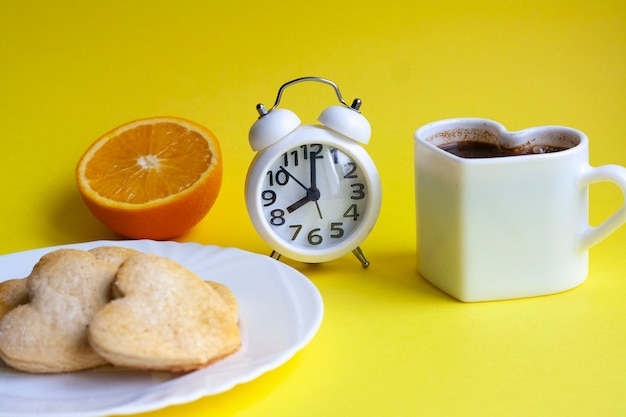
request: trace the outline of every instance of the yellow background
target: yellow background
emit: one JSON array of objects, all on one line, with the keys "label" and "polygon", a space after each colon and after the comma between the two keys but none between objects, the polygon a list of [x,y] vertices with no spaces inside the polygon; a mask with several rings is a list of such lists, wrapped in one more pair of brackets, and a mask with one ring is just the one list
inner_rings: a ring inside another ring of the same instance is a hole
[{"label": "yellow background", "polygon": [[[323,265],[309,266],[285,260],[311,279],[324,297],[326,311],[322,326],[312,342],[284,366],[221,395],[144,414],[148,416],[545,416],[626,416],[626,226],[590,250],[590,275],[584,285],[563,294],[515,301],[463,304],[445,295],[417,275],[413,191],[413,131],[431,120],[463,116],[493,118],[512,130],[554,123],[578,128],[589,135],[591,164],[626,163],[626,4],[620,0],[576,1],[534,0],[523,1],[453,0],[400,2],[319,0],[314,2],[250,1],[41,1],[3,0],[0,6],[0,198],[0,254],[58,244],[117,238],[93,218],[78,195],[74,180],[74,166],[90,142],[113,127],[136,118],[171,114],[200,122],[215,132],[223,147],[225,175],[221,193],[212,211],[196,228],[178,239],[269,253],[248,219],[243,198],[244,177],[253,154],[247,143],[247,131],[256,118],[255,104],[272,105],[279,85],[296,77],[314,75],[335,80],[347,101],[359,96],[374,133],[368,149],[379,169],[384,188],[383,207],[376,228],[362,246],[372,265],[365,271],[351,255]],[[316,83],[288,88],[281,104],[312,123],[323,108],[337,102],[330,88]],[[591,187],[591,223],[598,224],[624,201],[615,186],[602,184]]]}]

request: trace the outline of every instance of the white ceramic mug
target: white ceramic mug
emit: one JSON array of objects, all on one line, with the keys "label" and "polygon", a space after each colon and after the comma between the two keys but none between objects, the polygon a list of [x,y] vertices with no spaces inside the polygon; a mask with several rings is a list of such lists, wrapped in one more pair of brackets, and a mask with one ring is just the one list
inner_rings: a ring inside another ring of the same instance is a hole
[{"label": "white ceramic mug", "polygon": [[[618,165],[590,166],[588,160],[588,139],[584,133],[567,127],[545,126],[510,132],[500,124],[486,119],[444,119],[421,127],[415,133],[415,162],[418,270],[421,275],[445,292],[462,301],[480,301],[510,299],[551,294],[574,288],[586,279],[588,272],[588,249],[613,232],[626,221],[626,203],[600,225],[593,227],[588,224],[588,185],[606,180],[615,183],[626,196],[626,168]],[[440,147],[467,140],[494,144],[508,150],[521,149],[541,151],[553,147],[567,148],[558,152],[492,157],[464,158],[445,151]]]}]

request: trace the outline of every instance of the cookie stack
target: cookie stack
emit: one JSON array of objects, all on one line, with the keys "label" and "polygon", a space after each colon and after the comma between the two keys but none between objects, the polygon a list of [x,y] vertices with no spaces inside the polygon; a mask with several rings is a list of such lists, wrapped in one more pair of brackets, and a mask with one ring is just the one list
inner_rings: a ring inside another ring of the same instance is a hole
[{"label": "cookie stack", "polygon": [[103,246],[86,251],[75,249],[60,249],[44,255],[26,278],[10,280],[0,283],[0,356],[8,366],[31,373],[57,373],[84,370],[106,364],[144,370],[184,372],[202,368],[237,351],[242,343],[238,325],[238,307],[234,294],[227,286],[214,282],[204,281],[191,271],[167,258],[117,246]]}]

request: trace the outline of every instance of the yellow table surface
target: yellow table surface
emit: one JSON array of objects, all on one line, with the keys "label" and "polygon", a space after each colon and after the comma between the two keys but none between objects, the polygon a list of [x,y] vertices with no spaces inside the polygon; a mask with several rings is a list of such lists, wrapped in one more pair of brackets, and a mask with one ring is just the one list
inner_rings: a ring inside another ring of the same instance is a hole
[{"label": "yellow table surface", "polygon": [[[3,0],[0,6],[0,197],[0,254],[46,246],[119,237],[100,224],[85,207],[75,186],[74,167],[90,142],[113,127],[136,118],[171,114],[201,122],[216,133],[223,147],[225,177],[217,203],[202,223],[176,240],[239,248],[261,254],[270,253],[248,219],[243,196],[244,178],[253,154],[247,143],[248,129],[257,118],[256,103],[273,104],[279,85],[301,76],[321,76],[336,81],[347,101],[359,96],[374,133],[367,149],[379,168],[384,190],[383,205],[377,226],[362,246],[372,265],[365,271],[351,255],[317,266],[284,260],[311,279],[323,296],[326,310],[322,326],[309,345],[281,367],[225,393],[144,414],[148,416],[570,416],[626,416],[626,226],[590,250],[590,274],[584,285],[562,294],[522,300],[464,304],[444,294],[417,275],[413,178],[413,131],[431,121],[453,117],[483,117],[497,120],[510,129],[549,124],[573,126],[589,134],[592,165],[626,162],[626,4],[620,0],[576,1],[531,0],[527,1],[454,0],[401,2],[320,0],[315,2],[249,1],[43,1]],[[281,104],[312,124],[321,110],[337,101],[331,89],[319,83],[288,88]],[[622,195],[614,185],[601,184],[591,187],[590,223],[597,224],[623,203]]]}]

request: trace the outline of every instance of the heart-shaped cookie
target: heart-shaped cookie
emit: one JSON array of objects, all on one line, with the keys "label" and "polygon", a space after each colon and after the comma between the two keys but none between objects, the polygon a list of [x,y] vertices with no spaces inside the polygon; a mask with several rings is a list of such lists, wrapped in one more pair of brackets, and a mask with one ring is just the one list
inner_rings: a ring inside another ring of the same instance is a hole
[{"label": "heart-shaped cookie", "polygon": [[139,254],[130,258],[120,266],[114,285],[114,293],[119,297],[100,309],[91,322],[88,332],[90,342],[95,351],[114,365],[146,370],[189,371],[205,366],[236,351],[241,343],[237,320],[232,310],[213,287],[189,270],[169,259],[150,254]]},{"label": "heart-shaped cookie", "polygon": [[0,322],[0,356],[9,366],[29,372],[44,373],[67,372],[91,368],[106,363],[103,359],[93,351],[88,342],[86,328],[96,311],[110,300],[110,288],[118,268],[96,258],[88,252],[74,249],[59,249],[43,256],[26,279],[26,288],[28,292],[28,302],[14,308],[5,315]]},{"label": "heart-shaped cookie", "polygon": [[[29,302],[29,298],[27,286],[27,278],[19,278],[0,282],[0,319],[7,313],[14,308],[18,306]],[[136,250],[129,248],[114,246],[102,246],[87,250],[98,259],[106,262],[118,268],[121,263],[130,257],[140,252]],[[228,297],[228,289],[226,288],[224,297]]]},{"label": "heart-shaped cookie", "polygon": [[223,284],[211,281],[206,281],[206,283],[212,287],[222,299],[226,304],[232,315],[234,320],[238,323],[239,317],[239,310],[237,300],[234,294],[231,289],[227,286]]},{"label": "heart-shaped cookie", "polygon": [[140,251],[130,248],[121,247],[117,246],[100,246],[87,250],[97,258],[110,264],[117,268],[126,260],[132,256],[136,254],[140,253]]},{"label": "heart-shaped cookie", "polygon": [[0,320],[7,313],[14,308],[29,301],[28,292],[26,286],[27,281],[25,277],[20,279],[11,279],[0,283]]}]

